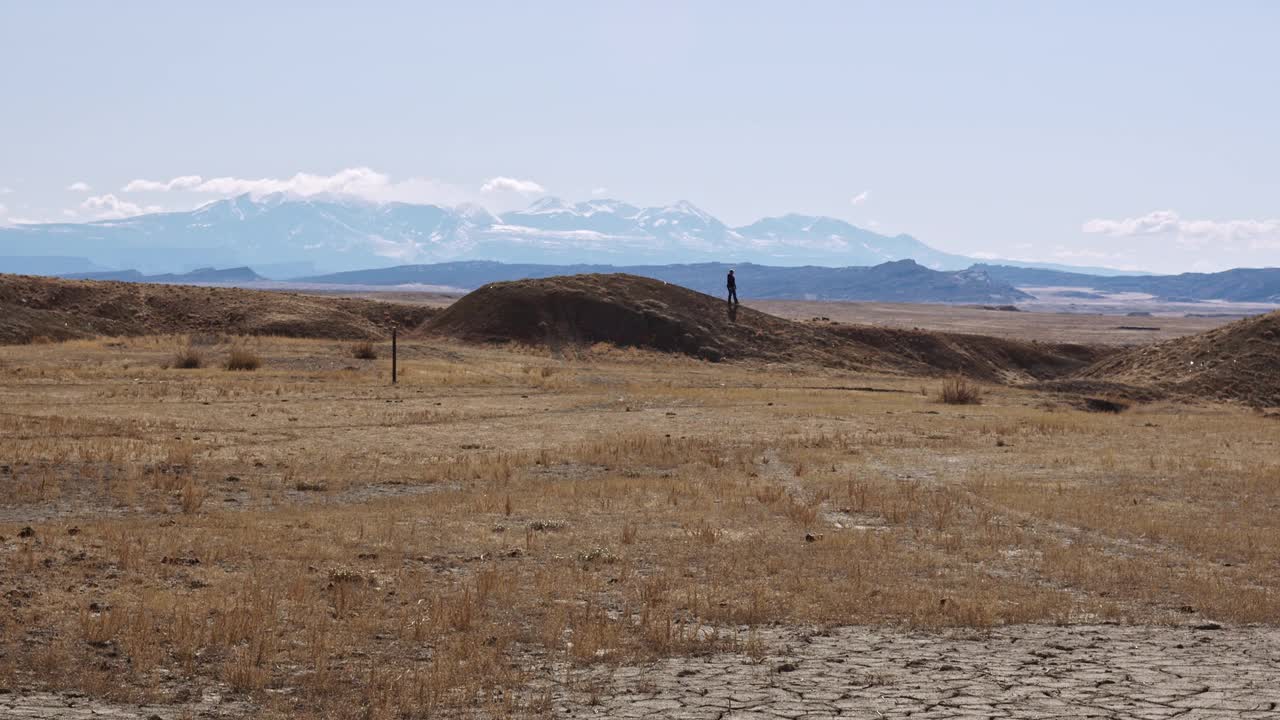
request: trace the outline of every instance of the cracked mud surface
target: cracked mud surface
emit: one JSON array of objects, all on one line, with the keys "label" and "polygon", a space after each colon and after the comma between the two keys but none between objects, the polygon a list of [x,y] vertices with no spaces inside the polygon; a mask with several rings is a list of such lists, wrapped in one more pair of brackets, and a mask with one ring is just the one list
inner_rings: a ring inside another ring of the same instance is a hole
[{"label": "cracked mud surface", "polygon": [[180,718],[192,720],[223,720],[253,716],[245,702],[227,702],[217,693],[206,694],[199,702],[182,705],[137,705],[115,704],[92,699],[77,693],[19,692],[0,694],[0,718],[7,720],[175,720]]},{"label": "cracked mud surface", "polygon": [[559,705],[557,715],[574,717],[717,719],[886,718],[1107,718],[1147,720],[1162,718],[1280,718],[1280,631],[1272,629],[1205,630],[1114,626],[1017,626],[986,633],[924,634],[849,627],[813,636],[794,634],[767,640],[778,649],[757,659],[738,654],[667,660],[651,666],[618,668],[605,683],[594,706],[578,697]]},{"label": "cracked mud surface", "polygon": [[[851,627],[813,633],[787,629],[760,634],[760,653],[670,659],[644,666],[622,666],[604,674],[594,668],[568,685],[557,681],[552,716],[567,718],[671,718],[677,720],[817,720],[823,718],[923,718],[936,720],[974,718],[1103,718],[1120,720],[1280,718],[1280,630],[1265,628],[1202,630],[1191,628],[1038,625],[1009,627],[985,633],[964,630],[947,633],[898,632],[891,629]],[[179,705],[117,705],[76,695],[21,691],[0,693],[0,717],[15,720],[254,718],[253,706],[207,693],[198,703]]]}]

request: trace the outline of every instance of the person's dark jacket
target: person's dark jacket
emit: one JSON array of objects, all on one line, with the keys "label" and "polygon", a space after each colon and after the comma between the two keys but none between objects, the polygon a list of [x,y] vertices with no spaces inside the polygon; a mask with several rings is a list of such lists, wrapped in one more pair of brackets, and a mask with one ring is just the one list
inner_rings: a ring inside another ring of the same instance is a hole
[{"label": "person's dark jacket", "polygon": [[727,289],[736,289],[736,282],[734,274],[730,273],[727,277],[726,285]]}]

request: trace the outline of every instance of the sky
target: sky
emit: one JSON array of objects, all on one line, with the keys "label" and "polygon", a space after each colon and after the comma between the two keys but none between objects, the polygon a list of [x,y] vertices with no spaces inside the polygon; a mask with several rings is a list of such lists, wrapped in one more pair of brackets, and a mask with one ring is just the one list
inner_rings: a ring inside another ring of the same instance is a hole
[{"label": "sky", "polygon": [[603,195],[649,206],[688,200],[733,226],[788,212],[835,216],[886,234],[908,233],[941,250],[972,255],[1169,272],[1280,265],[1280,3],[1274,2],[664,2],[318,2],[120,3],[0,0],[0,223],[86,220],[192,207],[238,191],[339,192],[379,201],[482,204],[501,212],[548,194],[575,201]]}]

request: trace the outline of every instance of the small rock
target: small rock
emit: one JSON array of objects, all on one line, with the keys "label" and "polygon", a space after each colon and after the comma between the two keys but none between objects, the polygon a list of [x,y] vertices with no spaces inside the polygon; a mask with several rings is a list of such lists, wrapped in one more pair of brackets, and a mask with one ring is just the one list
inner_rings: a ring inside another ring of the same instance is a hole
[{"label": "small rock", "polygon": [[34,537],[36,533],[35,533],[34,529],[29,526],[25,526],[19,531],[18,536],[21,538],[27,538]]},{"label": "small rock", "polygon": [[1195,625],[1192,629],[1203,631],[1216,631],[1221,630],[1223,626],[1219,623],[1210,621]]},{"label": "small rock", "polygon": [[798,668],[798,664],[790,662],[786,662],[779,665],[774,668],[775,672],[780,673],[786,673],[796,671]]}]

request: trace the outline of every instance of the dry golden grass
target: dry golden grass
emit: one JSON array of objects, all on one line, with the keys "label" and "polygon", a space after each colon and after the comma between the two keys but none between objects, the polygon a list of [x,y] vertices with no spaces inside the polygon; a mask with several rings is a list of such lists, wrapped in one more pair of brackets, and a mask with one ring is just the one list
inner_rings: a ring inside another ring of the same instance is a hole
[{"label": "dry golden grass", "polygon": [[237,371],[253,371],[258,369],[261,365],[261,360],[258,355],[248,348],[242,347],[233,347],[230,351],[226,362],[224,366],[226,370]]},{"label": "dry golden grass", "polygon": [[982,390],[980,386],[961,375],[954,375],[943,380],[936,399],[942,403],[954,405],[976,405],[982,402]]},{"label": "dry golden grass", "polygon": [[205,361],[202,353],[194,347],[188,345],[176,351],[172,359],[172,367],[179,369],[197,369],[203,367]]},{"label": "dry golden grass", "polygon": [[0,686],[37,685],[109,698],[173,702],[209,686],[256,702],[262,717],[550,716],[554,689],[595,668],[673,655],[735,650],[759,655],[755,629],[771,625],[895,624],[918,628],[1096,621],[1167,623],[1193,618],[1271,623],[1280,615],[1280,477],[1275,419],[1229,407],[1138,406],[1121,415],[1079,412],[1051,396],[988,386],[982,406],[938,404],[907,378],[862,377],[812,368],[704,363],[600,346],[559,361],[531,348],[504,351],[435,343],[403,343],[399,386],[378,363],[353,367],[348,343],[271,339],[221,341],[262,358],[259,372],[164,371],[174,338],[131,338],[0,348],[0,516]]}]

